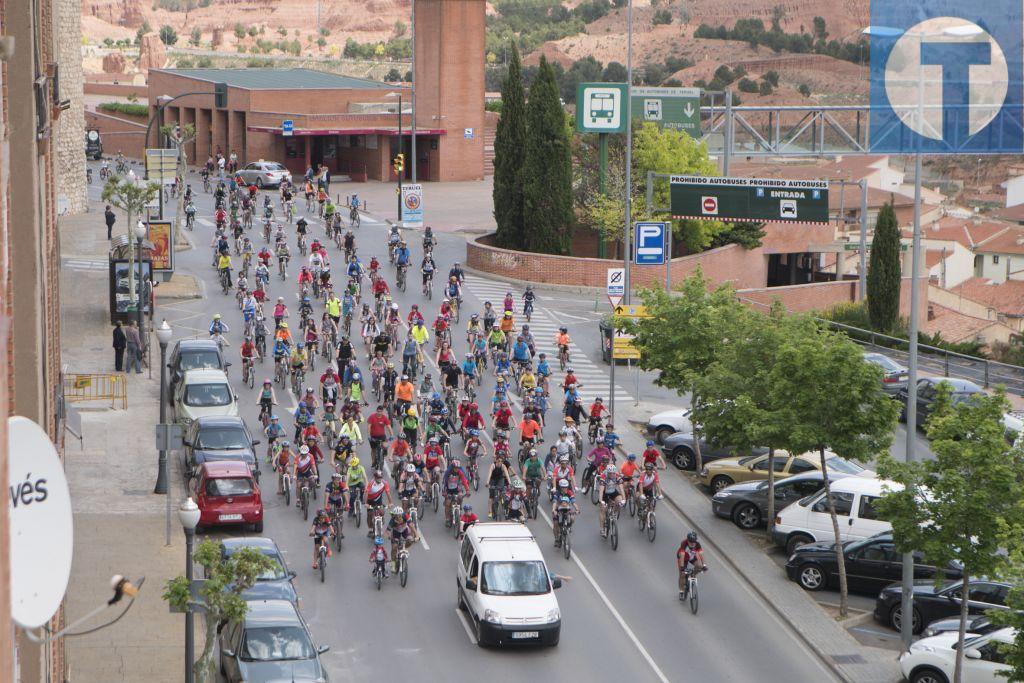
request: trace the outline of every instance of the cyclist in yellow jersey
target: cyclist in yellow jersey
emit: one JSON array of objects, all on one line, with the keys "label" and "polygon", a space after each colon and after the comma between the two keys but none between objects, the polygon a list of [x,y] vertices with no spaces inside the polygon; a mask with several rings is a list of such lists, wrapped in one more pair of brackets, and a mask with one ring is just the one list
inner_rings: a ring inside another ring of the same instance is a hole
[{"label": "cyclist in yellow jersey", "polygon": [[230,255],[222,252],[218,258],[218,271],[222,272],[226,272],[229,287],[233,286],[231,280],[231,272],[232,264]]}]

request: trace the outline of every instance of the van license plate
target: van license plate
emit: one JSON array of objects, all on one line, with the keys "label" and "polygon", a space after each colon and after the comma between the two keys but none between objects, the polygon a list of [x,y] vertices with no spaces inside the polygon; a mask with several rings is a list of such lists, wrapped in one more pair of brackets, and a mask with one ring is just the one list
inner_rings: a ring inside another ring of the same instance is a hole
[{"label": "van license plate", "polygon": [[242,514],[223,514],[219,516],[219,521],[242,521]]},{"label": "van license plate", "polygon": [[513,639],[531,639],[539,637],[539,632],[535,631],[522,631],[518,632],[515,632],[511,635]]}]

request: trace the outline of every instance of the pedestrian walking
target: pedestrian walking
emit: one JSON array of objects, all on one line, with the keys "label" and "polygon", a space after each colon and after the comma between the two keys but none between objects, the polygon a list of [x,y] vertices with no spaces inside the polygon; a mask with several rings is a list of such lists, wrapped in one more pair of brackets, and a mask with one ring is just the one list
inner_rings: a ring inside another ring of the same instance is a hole
[{"label": "pedestrian walking", "polygon": [[124,356],[127,343],[126,336],[120,322],[116,322],[113,332],[113,345],[115,356],[115,370],[119,372],[123,371],[124,367]]},{"label": "pedestrian walking", "polygon": [[219,172],[219,176],[222,180],[225,176],[225,172],[226,162],[224,156],[218,153],[217,162]]},{"label": "pedestrian walking", "polygon": [[326,165],[321,165],[321,171],[324,183],[325,189],[329,195],[330,191],[331,175],[329,170]]},{"label": "pedestrian walking", "polygon": [[108,241],[112,239],[112,229],[116,221],[116,214],[112,210],[111,205],[106,205],[105,212],[105,220],[107,229]]},{"label": "pedestrian walking", "polygon": [[130,372],[130,369],[134,366],[136,374],[142,374],[141,366],[142,346],[139,330],[136,326],[135,321],[131,321],[125,330],[126,346],[128,354],[125,372]]}]

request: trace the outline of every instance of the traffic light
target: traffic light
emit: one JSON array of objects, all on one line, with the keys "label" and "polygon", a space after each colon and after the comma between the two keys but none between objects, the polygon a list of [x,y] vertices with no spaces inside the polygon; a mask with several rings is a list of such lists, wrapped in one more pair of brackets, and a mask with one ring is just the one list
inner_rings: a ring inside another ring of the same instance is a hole
[{"label": "traffic light", "polygon": [[398,153],[393,161],[393,168],[396,174],[402,175],[404,169],[404,164],[405,158],[403,153]]}]

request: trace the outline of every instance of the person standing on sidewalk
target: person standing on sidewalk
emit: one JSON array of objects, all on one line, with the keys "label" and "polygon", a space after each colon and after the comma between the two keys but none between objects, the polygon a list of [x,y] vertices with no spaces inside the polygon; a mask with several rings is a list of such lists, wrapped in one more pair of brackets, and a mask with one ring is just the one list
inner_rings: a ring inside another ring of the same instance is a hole
[{"label": "person standing on sidewalk", "polygon": [[142,374],[141,363],[142,346],[140,336],[135,321],[131,321],[124,333],[126,338],[128,355],[125,371],[128,373],[134,364],[136,374]]},{"label": "person standing on sidewalk", "polygon": [[112,207],[108,204],[105,209],[105,221],[107,229],[108,241],[112,239],[112,229],[116,221],[116,214],[112,211]]},{"label": "person standing on sidewalk", "polygon": [[115,354],[115,370],[119,372],[123,371],[124,363],[124,354],[127,343],[126,339],[126,335],[122,327],[120,322],[116,322],[113,332],[113,346]]}]

